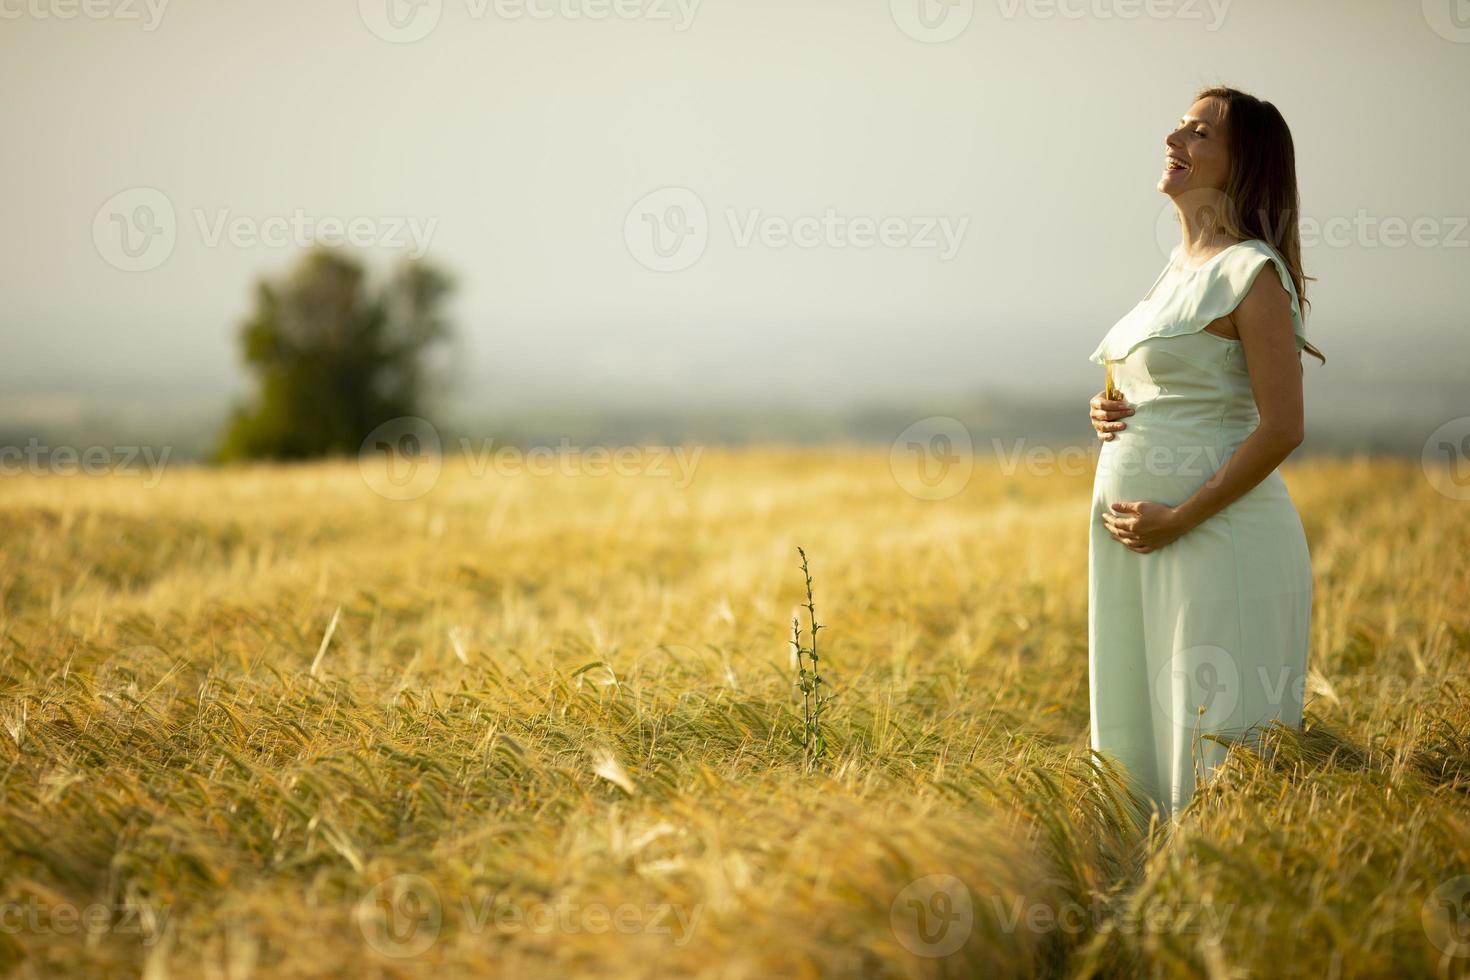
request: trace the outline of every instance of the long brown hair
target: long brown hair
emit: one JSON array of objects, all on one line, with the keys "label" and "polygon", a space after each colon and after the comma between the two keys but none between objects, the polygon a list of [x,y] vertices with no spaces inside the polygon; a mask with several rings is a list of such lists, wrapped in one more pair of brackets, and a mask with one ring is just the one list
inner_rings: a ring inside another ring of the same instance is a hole
[{"label": "long brown hair", "polygon": [[[1310,304],[1306,296],[1305,282],[1316,280],[1303,272],[1299,229],[1300,209],[1293,140],[1287,123],[1274,105],[1228,86],[1212,86],[1199,91],[1194,100],[1215,99],[1222,102],[1230,164],[1225,194],[1229,206],[1222,218],[1225,230],[1238,239],[1262,239],[1274,247],[1285,262],[1305,316]],[[1304,349],[1325,364],[1325,356],[1308,341]]]}]

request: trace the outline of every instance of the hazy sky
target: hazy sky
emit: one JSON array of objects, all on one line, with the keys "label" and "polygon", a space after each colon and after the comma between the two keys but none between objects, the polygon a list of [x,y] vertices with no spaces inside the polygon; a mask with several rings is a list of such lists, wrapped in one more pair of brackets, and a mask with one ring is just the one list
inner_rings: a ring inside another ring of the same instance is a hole
[{"label": "hazy sky", "polygon": [[452,310],[462,333],[460,364],[470,398],[865,398],[981,387],[1056,389],[1094,380],[1087,354],[1154,279],[1172,243],[1157,190],[1164,135],[1201,85],[1225,82],[1275,102],[1293,129],[1308,223],[1309,334],[1343,372],[1382,356],[1386,374],[1452,377],[1470,364],[1470,131],[1470,20],[1456,21],[1454,3],[1230,0],[950,0],[419,0],[191,2],[0,0],[0,125],[3,381],[26,388],[238,383],[234,337],[255,277],[287,267],[310,230],[350,223],[381,257],[422,245],[461,282]]}]

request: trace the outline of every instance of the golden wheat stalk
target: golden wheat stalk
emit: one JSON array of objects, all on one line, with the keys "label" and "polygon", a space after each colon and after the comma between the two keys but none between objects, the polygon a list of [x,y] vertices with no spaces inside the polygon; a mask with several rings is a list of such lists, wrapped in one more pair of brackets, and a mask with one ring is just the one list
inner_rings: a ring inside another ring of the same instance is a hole
[{"label": "golden wheat stalk", "polygon": [[1116,385],[1113,376],[1112,366],[1113,362],[1112,359],[1105,359],[1105,387],[1104,391],[1106,399],[1115,400],[1122,400],[1124,396],[1120,390]]}]

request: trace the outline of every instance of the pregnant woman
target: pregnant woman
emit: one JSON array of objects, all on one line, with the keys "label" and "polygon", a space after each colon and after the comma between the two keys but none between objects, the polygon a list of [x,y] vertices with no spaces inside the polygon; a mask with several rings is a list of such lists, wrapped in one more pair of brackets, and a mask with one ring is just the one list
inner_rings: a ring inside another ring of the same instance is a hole
[{"label": "pregnant woman", "polygon": [[1094,482],[1089,553],[1089,666],[1092,748],[1118,763],[1140,801],[1163,819],[1175,817],[1236,741],[1259,746],[1259,732],[1273,721],[1300,726],[1311,617],[1312,573],[1302,523],[1277,468],[1303,439],[1302,349],[1326,361],[1306,339],[1301,304],[1303,289],[1293,142],[1276,107],[1231,88],[1206,88],[1165,139],[1165,168],[1157,187],[1172,199],[1182,238],[1148,293],[1104,337],[1090,359],[1106,368],[1107,386],[1091,401],[1091,421],[1102,443]]}]

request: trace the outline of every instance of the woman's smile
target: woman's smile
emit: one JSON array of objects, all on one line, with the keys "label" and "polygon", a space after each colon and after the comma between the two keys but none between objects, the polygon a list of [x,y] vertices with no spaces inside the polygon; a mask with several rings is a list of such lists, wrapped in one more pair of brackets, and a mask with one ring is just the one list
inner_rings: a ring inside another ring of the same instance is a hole
[{"label": "woman's smile", "polygon": [[1186,187],[1224,189],[1229,171],[1229,160],[1225,137],[1228,126],[1218,99],[1207,97],[1195,101],[1164,139],[1165,153],[1158,189],[1176,197]]}]

